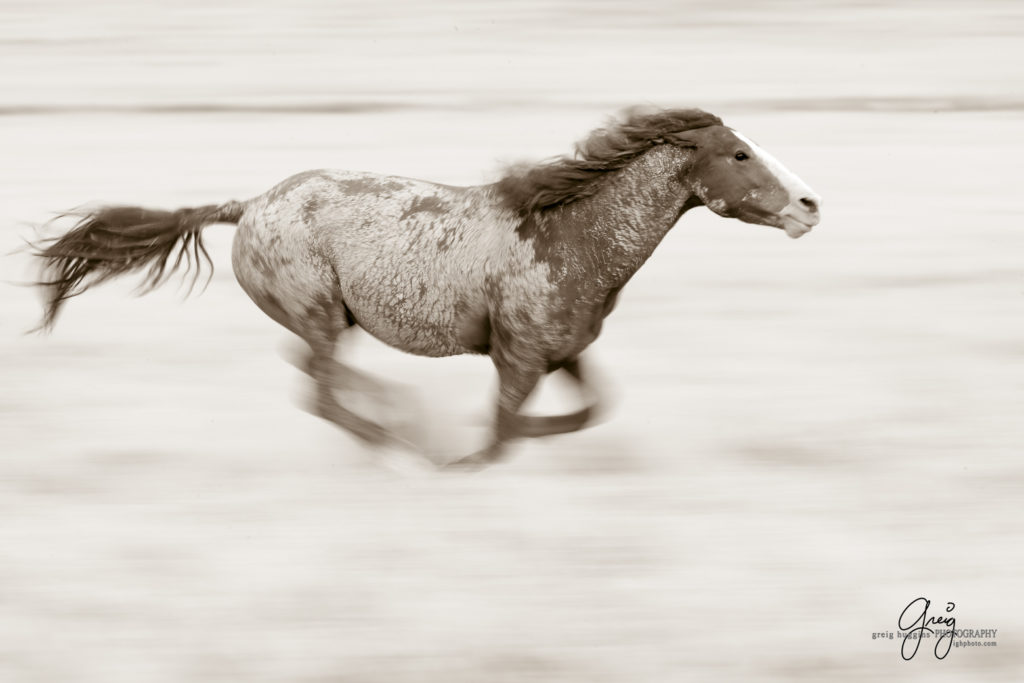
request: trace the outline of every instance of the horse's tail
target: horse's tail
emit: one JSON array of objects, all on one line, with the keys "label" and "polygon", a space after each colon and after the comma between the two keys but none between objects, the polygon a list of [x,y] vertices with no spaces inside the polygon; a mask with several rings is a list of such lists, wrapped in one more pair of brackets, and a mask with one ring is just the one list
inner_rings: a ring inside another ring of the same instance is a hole
[{"label": "horse's tail", "polygon": [[[50,330],[64,301],[83,292],[90,287],[120,275],[149,268],[140,290],[147,292],[158,286],[184,262],[186,272],[194,269],[193,288],[200,273],[202,261],[206,261],[212,272],[212,262],[201,238],[202,229],[213,222],[238,223],[245,210],[245,203],[230,201],[224,204],[180,209],[172,212],[128,206],[113,206],[70,212],[64,215],[80,217],[79,222],[64,235],[35,244],[36,255],[43,260],[41,280],[37,283],[46,290],[44,317],[35,331]],[[169,260],[177,249],[177,255],[172,264]]]}]

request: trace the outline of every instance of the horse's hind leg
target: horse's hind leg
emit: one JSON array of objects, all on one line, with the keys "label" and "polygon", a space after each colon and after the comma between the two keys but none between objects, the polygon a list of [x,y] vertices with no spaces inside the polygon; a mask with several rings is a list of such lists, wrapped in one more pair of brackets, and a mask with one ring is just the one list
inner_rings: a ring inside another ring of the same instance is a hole
[{"label": "horse's hind leg", "polygon": [[272,203],[252,212],[241,224],[235,236],[232,254],[233,268],[240,285],[262,311],[305,341],[310,349],[309,357],[298,363],[315,380],[316,392],[311,408],[314,413],[349,431],[360,439],[372,443],[388,441],[388,431],[379,424],[363,417],[339,402],[334,392],[350,389],[344,403],[357,403],[363,399],[366,383],[355,382],[354,375],[341,372],[334,358],[334,351],[340,337],[356,324],[343,300],[340,281],[330,261],[321,254],[311,235],[310,228],[301,217],[302,211],[280,197],[263,200]]},{"label": "horse's hind leg", "polygon": [[316,396],[313,406],[317,415],[345,429],[364,442],[375,445],[385,444],[393,439],[391,433],[378,423],[361,416],[339,403],[335,395],[335,390],[343,390],[372,393],[374,389],[371,378],[334,360],[334,352],[339,336],[353,326],[341,302],[336,300],[332,305],[326,305],[315,311],[311,311],[299,334],[309,344],[311,351],[305,367],[316,384]]},{"label": "horse's hind leg", "polygon": [[[326,364],[330,377],[329,382],[335,389],[356,393],[384,403],[398,400],[399,385],[362,371],[335,358],[331,358]],[[312,377],[313,373],[313,355],[301,359],[294,364]]]},{"label": "horse's hind leg", "polygon": [[240,277],[243,286],[257,305],[270,317],[303,339],[309,347],[308,355],[297,363],[314,381],[316,393],[311,405],[311,411],[345,429],[363,441],[372,444],[383,444],[390,440],[390,433],[379,424],[357,414],[337,401],[334,390],[372,393],[371,378],[336,361],[333,355],[339,338],[354,325],[339,295],[324,296],[322,301],[308,307],[302,316],[291,314],[270,294],[245,285],[250,283]]},{"label": "horse's hind leg", "polygon": [[[420,435],[420,431],[414,419],[421,412],[408,389],[397,383],[385,380],[357,369],[334,358],[313,352],[293,363],[313,378],[317,385],[318,397],[313,409],[315,413],[349,430],[349,425],[339,421],[333,408],[325,415],[320,394],[326,384],[331,398],[344,411],[355,414],[355,418],[371,425],[374,433],[379,431],[385,435],[382,440],[365,436],[362,430],[350,430],[365,441],[376,444],[390,442],[412,445]],[[376,416],[382,420],[382,425],[360,416]],[[337,400],[340,393],[341,401]]]}]

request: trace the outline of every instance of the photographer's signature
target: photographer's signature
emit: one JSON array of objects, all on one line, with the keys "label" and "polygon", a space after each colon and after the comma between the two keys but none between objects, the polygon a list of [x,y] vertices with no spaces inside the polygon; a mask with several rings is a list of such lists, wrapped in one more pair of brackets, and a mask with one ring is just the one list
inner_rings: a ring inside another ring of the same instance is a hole
[{"label": "photographer's signature", "polygon": [[919,597],[909,603],[900,614],[898,625],[901,631],[906,631],[901,648],[901,655],[904,660],[910,660],[917,654],[924,634],[934,635],[935,631],[931,626],[946,627],[936,641],[934,651],[935,657],[940,660],[945,658],[952,648],[957,619],[951,614],[955,608],[955,603],[947,602],[945,612],[951,616],[929,616],[928,611],[931,605],[931,601],[923,597]]}]

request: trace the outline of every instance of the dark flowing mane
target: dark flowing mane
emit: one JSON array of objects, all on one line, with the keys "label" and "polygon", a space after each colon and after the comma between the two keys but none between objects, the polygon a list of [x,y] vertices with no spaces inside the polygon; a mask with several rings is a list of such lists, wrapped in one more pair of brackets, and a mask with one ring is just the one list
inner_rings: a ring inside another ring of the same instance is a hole
[{"label": "dark flowing mane", "polygon": [[495,185],[505,204],[521,216],[572,202],[597,192],[600,180],[607,172],[619,169],[656,145],[667,143],[687,147],[694,146],[684,135],[687,131],[723,124],[718,117],[698,109],[650,110],[630,109],[604,127],[594,131],[577,145],[573,156],[564,156],[534,165],[514,167]]}]

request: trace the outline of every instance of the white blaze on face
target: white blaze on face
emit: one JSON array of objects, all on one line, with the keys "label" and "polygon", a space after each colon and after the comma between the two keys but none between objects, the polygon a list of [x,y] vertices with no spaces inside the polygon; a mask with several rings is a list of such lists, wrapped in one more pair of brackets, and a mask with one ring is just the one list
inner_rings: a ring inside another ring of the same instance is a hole
[{"label": "white blaze on face", "polygon": [[784,221],[784,228],[789,236],[795,238],[804,234],[819,222],[818,207],[820,203],[820,196],[811,189],[806,183],[784,166],[770,154],[740,132],[731,130],[736,136],[750,147],[752,157],[761,162],[777,179],[789,195],[789,204],[779,212]]}]

